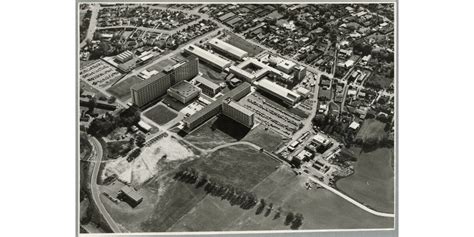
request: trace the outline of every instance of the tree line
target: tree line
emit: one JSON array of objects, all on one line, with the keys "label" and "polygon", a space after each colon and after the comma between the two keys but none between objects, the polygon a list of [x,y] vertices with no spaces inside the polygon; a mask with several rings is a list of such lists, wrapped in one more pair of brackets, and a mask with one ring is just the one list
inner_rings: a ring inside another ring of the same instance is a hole
[{"label": "tree line", "polygon": [[[274,209],[273,203],[269,203],[264,199],[259,200],[254,192],[250,192],[233,186],[229,184],[226,184],[219,180],[213,178],[206,174],[202,174],[194,168],[188,167],[175,173],[174,179],[185,183],[194,184],[196,188],[203,188],[209,194],[213,196],[219,197],[223,200],[227,200],[232,205],[239,205],[240,208],[248,210],[258,205],[255,215],[260,215],[262,212],[266,218],[274,211],[274,215],[273,220],[280,218],[282,215],[283,211],[281,207]],[[290,225],[290,229],[297,229],[303,224],[303,215],[299,213],[295,214],[291,211],[286,214],[284,225]]]}]

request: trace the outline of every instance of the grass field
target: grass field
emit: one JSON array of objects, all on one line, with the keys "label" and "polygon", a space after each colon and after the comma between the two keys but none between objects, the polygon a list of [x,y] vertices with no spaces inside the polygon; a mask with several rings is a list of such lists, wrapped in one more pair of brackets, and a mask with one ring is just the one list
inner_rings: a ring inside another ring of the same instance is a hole
[{"label": "grass field", "polygon": [[249,132],[242,140],[243,141],[247,141],[255,144],[271,152],[275,151],[284,143],[288,141],[288,138],[287,138],[271,129],[265,130],[263,125],[258,125],[258,126]]},{"label": "grass field", "polygon": [[346,194],[363,203],[379,211],[386,212],[393,212],[394,208],[394,170],[392,166],[392,159],[394,159],[394,149],[382,148],[366,153],[360,153],[360,148],[350,148],[357,158],[357,161],[354,165],[355,173],[349,177],[341,179],[337,181],[337,187]]},{"label": "grass field", "polygon": [[152,66],[151,66],[145,69],[149,71],[155,70],[159,72],[163,70],[166,66],[170,65],[174,65],[176,62],[173,60],[167,59],[163,59],[165,60],[160,61]]},{"label": "grass field", "polygon": [[135,84],[141,81],[141,80],[142,79],[137,76],[133,76],[131,77],[121,81],[108,89],[107,88],[107,92],[111,93],[113,95],[117,98],[123,101],[127,100],[131,97],[130,92],[130,88]]},{"label": "grass field", "polygon": [[176,113],[165,106],[161,104],[157,105],[151,109],[145,112],[144,115],[155,122],[160,125],[163,125],[167,123],[177,117]]},{"label": "grass field", "polygon": [[343,229],[356,228],[389,228],[393,226],[393,219],[378,217],[368,213],[360,209],[341,198],[328,191],[323,189],[314,190],[306,190],[303,185],[306,180],[300,176],[296,176],[287,167],[283,167],[269,176],[254,188],[254,192],[257,194],[258,198],[264,198],[269,203],[273,203],[274,208],[282,207],[282,216],[275,219],[275,214],[273,211],[267,216],[262,213],[257,215],[254,208],[250,210],[244,210],[230,204],[215,197],[207,196],[193,209],[176,223],[169,231],[232,231],[255,230],[289,230],[290,226],[285,225],[284,221],[286,214],[290,211],[294,213],[302,213],[304,218],[303,223],[300,229],[334,229],[339,228]]},{"label": "grass field", "polygon": [[236,142],[248,134],[248,129],[244,126],[224,116],[218,116],[211,119],[184,137],[186,140],[201,148],[207,149],[209,148],[213,148],[217,146],[232,142]]},{"label": "grass field", "polygon": [[361,139],[365,141],[371,138],[374,138],[379,141],[386,135],[386,132],[384,131],[385,125],[384,123],[379,121],[375,119],[368,119],[366,120],[365,120],[360,129],[356,137],[356,139]]},{"label": "grass field", "polygon": [[[247,190],[256,185],[275,170],[275,166],[279,163],[261,153],[247,146],[233,146],[235,147],[224,148],[199,159],[194,160],[183,165],[187,167],[190,166],[204,174],[204,173],[217,180]],[[207,195],[203,188],[196,188],[192,185],[180,182],[172,182],[162,197],[160,197],[154,208],[153,214],[141,225],[144,231],[165,231],[171,227],[203,200]]]}]

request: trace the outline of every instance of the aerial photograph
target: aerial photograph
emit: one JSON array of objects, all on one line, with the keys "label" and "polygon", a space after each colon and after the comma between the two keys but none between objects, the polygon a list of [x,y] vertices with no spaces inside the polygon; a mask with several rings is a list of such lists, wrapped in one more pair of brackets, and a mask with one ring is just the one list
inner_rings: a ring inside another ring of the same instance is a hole
[{"label": "aerial photograph", "polygon": [[382,3],[294,3],[288,4],[214,3],[204,4],[106,3],[78,2],[77,7],[77,223],[80,234],[121,233],[284,231],[290,232],[336,230],[393,230],[397,225],[397,69],[396,4],[392,2]]}]

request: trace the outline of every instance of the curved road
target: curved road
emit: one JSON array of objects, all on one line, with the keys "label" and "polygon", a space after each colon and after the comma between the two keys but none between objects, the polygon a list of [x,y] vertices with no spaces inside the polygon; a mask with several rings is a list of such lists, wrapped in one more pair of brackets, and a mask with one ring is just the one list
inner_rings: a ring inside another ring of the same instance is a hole
[{"label": "curved road", "polygon": [[387,213],[379,212],[369,208],[366,206],[353,199],[334,188],[317,179],[313,177],[309,177],[310,180],[320,185],[330,191],[346,200],[365,211],[377,216],[394,218],[396,216],[395,215],[391,213]]},{"label": "curved road", "polygon": [[209,149],[207,149],[206,152],[213,152],[218,150],[221,149],[231,146],[238,145],[247,145],[252,147],[258,150],[262,147],[260,147],[252,143],[244,141],[239,141],[237,142],[228,143]]},{"label": "curved road", "polygon": [[99,169],[103,156],[103,151],[100,143],[95,137],[91,137],[90,140],[96,152],[96,158],[93,171],[90,185],[91,187],[92,198],[100,213],[104,218],[108,225],[114,233],[121,233],[121,230],[117,224],[108,213],[100,199],[100,193],[101,193],[97,184],[97,178],[99,174]]}]

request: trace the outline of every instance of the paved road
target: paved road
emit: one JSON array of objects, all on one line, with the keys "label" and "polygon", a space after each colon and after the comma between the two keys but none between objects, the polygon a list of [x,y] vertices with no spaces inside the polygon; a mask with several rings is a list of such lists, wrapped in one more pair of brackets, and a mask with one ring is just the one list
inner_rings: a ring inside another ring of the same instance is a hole
[{"label": "paved road", "polygon": [[310,176],[309,179],[314,182],[320,185],[326,189],[348,201],[363,210],[377,216],[394,218],[395,215],[391,213],[385,213],[376,211],[366,206],[346,195],[342,193],[336,189],[313,177]]},{"label": "paved road", "polygon": [[224,148],[231,146],[240,145],[247,145],[252,147],[258,150],[262,148],[252,143],[244,141],[239,141],[237,142],[227,143],[223,145],[219,145],[219,146],[209,149],[206,150],[206,152],[213,152],[218,150]]},{"label": "paved road", "polygon": [[114,233],[121,233],[120,228],[107,211],[104,206],[100,199],[100,195],[101,193],[97,184],[97,178],[99,174],[99,169],[103,156],[103,151],[100,143],[95,137],[91,137],[90,140],[96,152],[96,158],[92,175],[91,182],[90,187],[91,185],[92,198],[96,206],[99,210],[108,225],[113,232]]},{"label": "paved road", "polygon": [[92,40],[94,33],[96,29],[98,12],[99,10],[99,5],[97,4],[91,4],[91,8],[90,9],[92,12],[88,29],[86,33],[86,37],[85,38],[80,44],[81,49],[86,43],[87,41],[87,39]]}]

